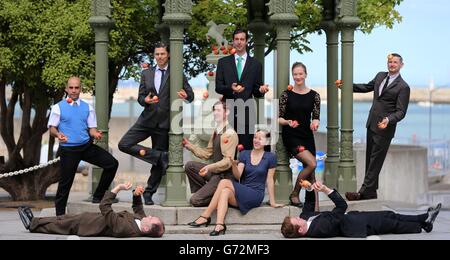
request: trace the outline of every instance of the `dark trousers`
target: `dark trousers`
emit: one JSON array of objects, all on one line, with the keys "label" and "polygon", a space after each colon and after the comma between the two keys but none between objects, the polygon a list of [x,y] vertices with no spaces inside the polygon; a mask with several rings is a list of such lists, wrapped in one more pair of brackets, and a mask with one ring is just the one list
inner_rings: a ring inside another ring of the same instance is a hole
[{"label": "dark trousers", "polygon": [[30,232],[35,233],[53,234],[70,235],[77,235],[78,233],[80,223],[81,219],[81,215],[67,215],[63,216],[55,217],[37,218],[33,218],[30,228]]},{"label": "dark trousers", "polygon": [[96,190],[93,194],[93,197],[97,199],[102,199],[105,193],[109,188],[116,174],[119,164],[117,160],[109,153],[100,147],[89,142],[88,144],[82,146],[70,147],[61,147],[61,156],[60,179],[55,199],[56,216],[64,215],[69,195],[75,176],[77,168],[81,160],[97,166],[103,169],[103,171],[98,185]]},{"label": "dark trousers", "polygon": [[388,151],[391,143],[392,138],[387,138],[376,134],[369,129],[367,132],[366,162],[366,171],[364,181],[362,186],[359,191],[363,197],[375,197],[379,184],[379,175],[385,160]]},{"label": "dark trousers", "polygon": [[375,235],[388,234],[401,234],[420,233],[425,224],[428,214],[414,215],[405,215],[397,214],[391,211],[379,211],[377,212],[349,212],[348,215],[354,214],[358,214],[358,217],[365,218],[367,219],[367,236]]},{"label": "dark trousers", "polygon": [[229,118],[228,118],[235,130],[238,135],[239,140],[239,144],[243,145],[245,150],[253,150],[253,140],[254,134],[256,130],[255,126],[257,123],[256,109],[256,104],[253,108],[248,107],[240,108],[236,106],[233,108],[234,114],[230,114]]},{"label": "dark trousers", "polygon": [[210,172],[204,177],[200,176],[199,173],[200,169],[201,169],[207,165],[202,163],[196,162],[186,162],[185,171],[189,181],[190,185],[191,193],[194,193],[191,197],[190,202],[192,206],[197,207],[208,206],[214,194],[221,179],[226,178],[231,178],[231,176],[223,174],[211,174]]},{"label": "dark trousers", "polygon": [[[151,128],[146,127],[135,123],[121,139],[118,145],[119,149],[123,152],[131,155],[137,158],[152,164],[151,174],[147,182],[145,193],[150,196],[156,192],[163,176],[166,174],[166,169],[160,166],[160,161],[162,152],[167,152],[169,147],[169,137],[167,129]],[[138,144],[151,136],[152,144],[152,149]],[[145,150],[146,152],[145,156],[140,156],[140,150]]]}]

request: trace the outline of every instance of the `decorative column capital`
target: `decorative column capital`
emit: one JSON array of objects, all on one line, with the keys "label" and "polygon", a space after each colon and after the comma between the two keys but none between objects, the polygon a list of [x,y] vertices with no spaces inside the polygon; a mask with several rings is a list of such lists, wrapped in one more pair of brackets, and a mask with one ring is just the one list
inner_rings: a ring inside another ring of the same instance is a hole
[{"label": "decorative column capital", "polygon": [[90,25],[95,31],[95,42],[105,42],[109,41],[109,33],[110,29],[114,27],[115,21],[111,17],[111,13],[112,7],[109,0],[93,0],[91,4],[91,16],[88,21]]},{"label": "decorative column capital", "polygon": [[165,10],[162,20],[166,23],[170,25],[177,25],[177,24],[185,26],[189,25],[192,19],[191,17],[192,11],[192,6],[193,4],[191,0],[166,0],[162,5],[164,6]]},{"label": "decorative column capital", "polygon": [[96,28],[103,28],[105,27],[110,28],[114,25],[114,21],[111,17],[112,6],[111,5],[109,0],[93,0],[91,4],[91,16],[89,20],[90,25],[95,29]]},{"label": "decorative column capital", "polygon": [[270,17],[269,19],[273,24],[278,25],[288,25],[290,26],[298,22],[298,18],[295,13],[295,0],[269,0],[271,1],[267,4],[269,8],[269,13]]},{"label": "decorative column capital", "polygon": [[357,0],[334,0],[336,1],[335,8],[336,6],[335,14],[335,18],[338,25],[342,28],[347,28],[356,29],[361,23],[361,21],[357,15]]}]

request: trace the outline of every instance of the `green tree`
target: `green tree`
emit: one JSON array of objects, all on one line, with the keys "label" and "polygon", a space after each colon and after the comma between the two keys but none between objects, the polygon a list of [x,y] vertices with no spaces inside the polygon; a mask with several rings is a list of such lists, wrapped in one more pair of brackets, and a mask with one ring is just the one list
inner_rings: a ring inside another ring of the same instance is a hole
[{"label": "green tree", "polygon": [[[0,173],[22,169],[39,164],[42,137],[47,131],[48,112],[50,105],[61,100],[64,94],[63,90],[67,79],[71,74],[80,75],[87,87],[92,86],[93,72],[93,55],[92,34],[87,21],[89,13],[84,11],[90,5],[89,0],[74,1],[54,0],[2,0],[0,5],[0,131],[8,152],[8,160],[5,165],[0,165]],[[11,195],[14,200],[32,200],[44,198],[47,187],[57,181],[59,176],[57,172],[58,164],[48,168],[19,176],[0,179],[0,187],[4,188]],[[18,106],[21,111],[21,119],[18,140],[15,139],[14,116]],[[11,86],[11,97],[6,97],[6,86]],[[48,153],[52,157],[52,147]]]}]

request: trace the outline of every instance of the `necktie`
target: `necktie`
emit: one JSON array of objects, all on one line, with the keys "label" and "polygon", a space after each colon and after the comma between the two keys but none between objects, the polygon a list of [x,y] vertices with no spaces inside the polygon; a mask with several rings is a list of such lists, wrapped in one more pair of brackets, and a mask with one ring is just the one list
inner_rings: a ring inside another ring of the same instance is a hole
[{"label": "necktie", "polygon": [[389,75],[386,77],[386,81],[383,87],[381,89],[380,87],[379,94],[380,96],[384,90],[388,87],[389,83],[390,76]]},{"label": "necktie", "polygon": [[240,56],[236,59],[238,60],[237,65],[238,78],[239,82],[241,80],[242,70],[242,57]]},{"label": "necktie", "polygon": [[157,90],[158,94],[159,93],[161,88],[163,87],[163,81],[165,73],[165,69],[160,69],[161,73],[160,85],[158,89]]}]

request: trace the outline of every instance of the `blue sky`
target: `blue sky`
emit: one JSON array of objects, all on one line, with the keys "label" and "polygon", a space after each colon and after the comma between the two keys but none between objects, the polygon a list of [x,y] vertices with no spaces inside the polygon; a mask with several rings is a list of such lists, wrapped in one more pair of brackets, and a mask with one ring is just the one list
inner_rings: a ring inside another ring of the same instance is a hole
[{"label": "blue sky", "polygon": [[[355,35],[355,53],[354,81],[359,83],[371,81],[377,72],[386,70],[386,58],[388,53],[395,52],[400,53],[404,58],[405,65],[402,71],[403,78],[413,87],[427,87],[432,78],[437,87],[450,87],[450,35],[450,0],[404,0],[397,9],[403,17],[402,22],[395,25],[393,29],[382,27],[377,28],[370,34],[364,34],[358,31]],[[313,86],[324,86],[326,82],[326,39],[324,34],[310,36],[311,46],[314,52],[301,55],[296,52],[291,53],[291,63],[302,60],[308,67],[308,85]],[[266,59],[266,83],[273,85],[273,58],[271,54]],[[190,81],[193,86],[205,86],[207,82],[203,75]]]},{"label": "blue sky", "polygon": [[[401,54],[404,58],[405,65],[402,71],[403,78],[413,87],[428,87],[430,80],[434,80],[436,87],[450,87],[450,29],[450,0],[405,0],[397,8],[404,20],[390,29],[383,27],[376,28],[371,34],[364,34],[358,31],[355,33],[354,81],[358,83],[368,82],[375,76],[377,72],[386,70],[386,58],[389,53],[396,52]],[[320,35],[311,35],[309,38],[313,52],[302,55],[296,52],[291,52],[291,64],[296,61],[300,61],[306,64],[308,68],[308,74],[307,84],[311,86],[324,86],[326,82],[326,39],[324,34]],[[265,82],[273,86],[273,58],[271,53],[266,59]],[[207,81],[203,74],[189,82],[195,87],[206,87]]]}]

